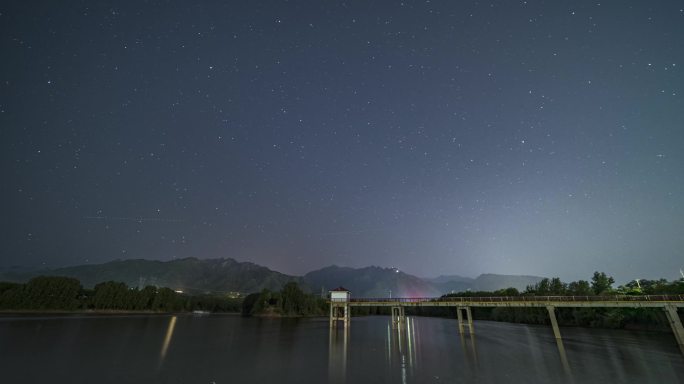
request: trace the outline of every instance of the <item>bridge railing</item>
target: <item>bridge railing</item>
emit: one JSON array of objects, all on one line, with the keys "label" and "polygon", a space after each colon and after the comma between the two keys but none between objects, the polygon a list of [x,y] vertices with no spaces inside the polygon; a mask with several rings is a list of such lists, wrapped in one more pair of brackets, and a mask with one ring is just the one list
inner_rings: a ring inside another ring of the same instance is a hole
[{"label": "bridge railing", "polygon": [[509,296],[487,297],[449,297],[427,298],[354,298],[349,300],[345,299],[332,299],[331,302],[372,303],[411,303],[434,302],[463,303],[502,302],[567,302],[610,301],[633,302],[653,301],[657,302],[670,301],[684,301],[684,295],[605,295],[603,296]]}]

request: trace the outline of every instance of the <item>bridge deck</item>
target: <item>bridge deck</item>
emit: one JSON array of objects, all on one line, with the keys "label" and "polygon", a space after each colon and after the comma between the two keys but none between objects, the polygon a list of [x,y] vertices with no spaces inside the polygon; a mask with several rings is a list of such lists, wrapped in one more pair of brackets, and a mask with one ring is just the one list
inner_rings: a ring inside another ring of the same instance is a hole
[{"label": "bridge deck", "polygon": [[366,298],[346,300],[342,299],[336,299],[330,300],[331,304],[346,305],[357,307],[384,306],[389,307],[407,306],[422,307],[545,307],[549,306],[560,307],[607,307],[648,308],[671,306],[678,307],[684,307],[684,295],[649,295],[635,296],[616,295],[612,296],[515,296],[493,297],[451,297],[429,298]]}]

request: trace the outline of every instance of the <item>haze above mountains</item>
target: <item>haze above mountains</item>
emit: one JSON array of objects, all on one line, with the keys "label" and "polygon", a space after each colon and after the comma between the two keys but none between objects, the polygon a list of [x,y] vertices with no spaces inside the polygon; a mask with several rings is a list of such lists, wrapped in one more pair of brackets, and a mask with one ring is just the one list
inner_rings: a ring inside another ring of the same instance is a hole
[{"label": "haze above mountains", "polygon": [[540,281],[543,277],[529,276],[483,274],[474,279],[456,275],[433,278],[422,278],[402,272],[394,268],[369,267],[355,268],[332,266],[313,271],[301,276],[287,275],[250,262],[239,262],[231,258],[209,259],[186,258],[166,262],[140,259],[114,261],[102,264],[85,265],[38,271],[10,271],[0,274],[0,280],[22,282],[38,275],[57,275],[78,278],[84,286],[89,287],[104,281],[121,281],[132,287],[143,287],[147,285],[163,286],[191,293],[225,293],[230,292],[251,293],[267,289],[278,290],[287,282],[295,281],[311,292],[316,293],[342,286],[350,290],[355,297],[435,297],[446,293],[470,290],[475,291],[491,291],[511,287],[523,290],[526,286]]}]

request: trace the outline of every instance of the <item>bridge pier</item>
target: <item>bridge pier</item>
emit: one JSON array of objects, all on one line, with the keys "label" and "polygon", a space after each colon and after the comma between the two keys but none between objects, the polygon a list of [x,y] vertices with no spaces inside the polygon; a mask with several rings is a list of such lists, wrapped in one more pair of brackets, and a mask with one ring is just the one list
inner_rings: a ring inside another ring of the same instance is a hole
[{"label": "bridge pier", "polygon": [[330,309],[330,319],[329,317],[330,328],[337,327],[338,321],[342,321],[345,329],[349,328],[350,322],[350,305],[346,302],[337,303],[335,302],[331,302]]},{"label": "bridge pier", "polygon": [[663,307],[665,312],[678,344],[681,352],[684,354],[684,329],[682,325],[681,321],[677,312],[677,308],[673,305],[667,305]]},{"label": "bridge pier", "polygon": [[549,316],[551,323],[553,329],[554,335],[557,340],[562,340],[558,325],[555,313],[555,306],[548,305],[550,306],[546,306]]},{"label": "bridge pier", "polygon": [[406,321],[405,312],[405,310],[403,306],[394,306],[396,307],[391,307],[392,323],[393,327],[404,325]]},{"label": "bridge pier", "polygon": [[474,334],[474,328],[472,314],[470,307],[457,307],[457,314],[459,331],[460,335],[464,333],[464,327],[466,324],[464,321],[462,310],[465,310],[466,315],[467,319],[467,323],[468,329],[470,334]]}]

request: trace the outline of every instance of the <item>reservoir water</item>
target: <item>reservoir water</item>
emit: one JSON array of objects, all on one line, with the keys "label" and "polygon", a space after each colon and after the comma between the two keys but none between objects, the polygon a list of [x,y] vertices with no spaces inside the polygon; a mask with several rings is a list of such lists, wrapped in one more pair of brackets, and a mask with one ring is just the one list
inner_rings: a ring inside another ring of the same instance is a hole
[{"label": "reservoir water", "polygon": [[389,317],[354,317],[349,332],[339,329],[330,332],[327,319],[275,319],[247,318],[231,315],[73,316],[0,317],[0,381],[6,383],[385,383],[684,383],[684,360],[671,333],[562,328],[563,346],[558,346],[549,327],[475,321],[475,336],[459,335],[455,319],[410,317],[405,327],[392,329]]}]

